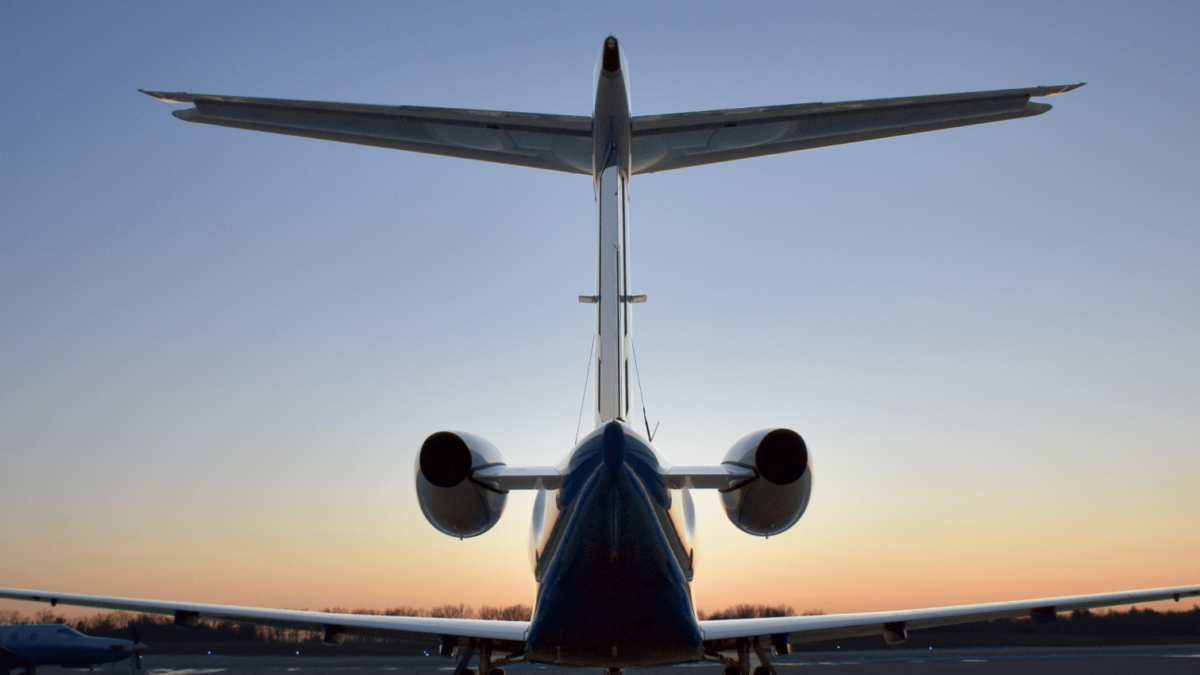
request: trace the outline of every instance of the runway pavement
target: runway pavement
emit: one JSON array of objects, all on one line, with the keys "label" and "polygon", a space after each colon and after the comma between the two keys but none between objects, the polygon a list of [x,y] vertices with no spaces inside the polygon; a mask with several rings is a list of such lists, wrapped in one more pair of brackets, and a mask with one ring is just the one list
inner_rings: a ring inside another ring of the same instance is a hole
[{"label": "runway pavement", "polygon": [[[1185,674],[1200,674],[1200,645],[1142,647],[1035,648],[928,650],[907,649],[851,652],[812,652],[792,655],[775,661],[780,675],[819,675],[829,673],[865,675],[964,673],[970,675],[1012,674],[1033,675]],[[292,656],[288,657],[202,656],[155,656],[148,653],[143,660],[143,675],[448,675],[454,670],[454,661],[437,657],[338,657]],[[722,675],[722,667],[709,664],[691,664],[671,667],[628,669],[627,675]],[[518,664],[505,667],[509,675],[599,675],[599,670]],[[97,674],[127,675],[131,670],[125,663],[97,668]],[[38,668],[38,675],[68,675],[57,667]]]}]

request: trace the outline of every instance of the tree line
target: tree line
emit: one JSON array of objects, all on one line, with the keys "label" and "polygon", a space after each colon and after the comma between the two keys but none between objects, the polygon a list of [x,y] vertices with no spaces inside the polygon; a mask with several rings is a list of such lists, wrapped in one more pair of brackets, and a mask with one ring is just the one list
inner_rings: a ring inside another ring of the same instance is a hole
[{"label": "tree line", "polygon": [[[318,643],[325,637],[319,632],[212,621],[200,621],[196,625],[182,627],[174,625],[172,617],[121,612],[105,612],[74,619],[65,618],[49,609],[42,609],[30,617],[16,611],[0,611],[0,625],[62,623],[73,627],[88,635],[129,639],[135,626],[140,640],[149,643],[278,643],[293,644]],[[495,607],[485,605],[478,610],[465,604],[439,606],[429,609],[403,606],[380,610],[368,609],[326,608],[320,611],[347,614],[395,616],[407,616],[528,621],[532,615],[532,607],[523,604]],[[348,636],[349,641],[379,642],[379,639]]]}]

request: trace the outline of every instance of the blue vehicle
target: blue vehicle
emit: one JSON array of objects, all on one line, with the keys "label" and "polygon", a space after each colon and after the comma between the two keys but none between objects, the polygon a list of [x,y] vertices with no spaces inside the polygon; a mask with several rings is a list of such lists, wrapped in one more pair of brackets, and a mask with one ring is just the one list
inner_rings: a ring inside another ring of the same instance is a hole
[{"label": "blue vehicle", "polygon": [[52,665],[67,668],[84,668],[93,669],[95,665],[119,662],[133,658],[131,665],[140,669],[140,650],[145,649],[147,645],[138,642],[135,629],[133,640],[89,636],[65,624],[52,624],[0,626],[0,675],[8,675],[15,670],[23,670],[26,675],[35,675],[37,666]]}]

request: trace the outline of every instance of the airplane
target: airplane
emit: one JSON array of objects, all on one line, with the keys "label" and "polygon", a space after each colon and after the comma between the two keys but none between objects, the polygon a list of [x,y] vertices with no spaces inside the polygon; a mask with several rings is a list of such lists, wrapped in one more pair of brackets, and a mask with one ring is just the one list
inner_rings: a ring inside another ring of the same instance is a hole
[{"label": "airplane", "polygon": [[141,668],[141,650],[148,648],[137,639],[136,628],[133,628],[133,640],[89,636],[65,624],[52,623],[48,624],[0,626],[0,675],[8,675],[14,670],[23,670],[26,675],[35,675],[37,666],[53,665],[65,668],[94,668],[96,664],[114,663],[132,658],[131,665],[137,669]]},{"label": "airplane", "polygon": [[641,116],[631,114],[628,64],[615,36],[606,38],[595,64],[592,115],[574,116],[406,106],[365,105],[149,91],[143,93],[171,103],[192,104],[172,114],[190,122],[480,160],[591,176],[597,207],[596,290],[578,301],[595,306],[595,331],[589,377],[594,376],[594,428],[554,467],[510,467],[491,442],[465,431],[438,431],[425,439],[416,459],[415,476],[419,506],[432,527],[458,539],[482,535],[500,520],[509,490],[536,490],[531,537],[537,593],[531,621],[515,621],[356,615],[153,600],[0,588],[0,597],[173,616],[178,625],[213,620],[316,631],[333,645],[350,636],[393,637],[440,643],[440,654],[459,658],[456,675],[468,674],[470,660],[478,655],[478,675],[502,675],[506,664],[527,663],[603,668],[614,675],[629,667],[705,662],[722,665],[732,675],[764,675],[776,675],[771,657],[788,654],[793,643],[878,634],[891,646],[905,641],[909,630],[1019,616],[1050,622],[1061,612],[1200,595],[1200,585],[898,611],[699,621],[692,600],[695,519],[691,490],[717,489],[732,524],[750,535],[767,537],[785,532],[801,518],[809,502],[813,480],[812,457],[802,435],[788,428],[762,429],[739,439],[716,466],[675,466],[630,421],[629,371],[632,306],[647,300],[630,285],[627,204],[631,176],[766,155],[1035,116],[1052,108],[1030,99],[1066,94],[1082,84],[834,103],[816,103]]}]

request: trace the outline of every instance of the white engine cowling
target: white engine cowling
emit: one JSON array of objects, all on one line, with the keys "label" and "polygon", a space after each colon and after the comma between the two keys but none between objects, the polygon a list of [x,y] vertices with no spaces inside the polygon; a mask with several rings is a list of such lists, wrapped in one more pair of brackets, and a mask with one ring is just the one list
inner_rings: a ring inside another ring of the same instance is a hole
[{"label": "white engine cowling", "polygon": [[811,460],[804,439],[793,430],[779,428],[762,430],[749,434],[734,444],[723,460],[723,464],[731,464],[755,470],[756,477],[735,488],[721,493],[726,514],[734,525],[743,531],[756,536],[770,536],[784,532],[795,524],[805,511],[811,494],[812,478]]},{"label": "white engine cowling", "polygon": [[442,431],[433,434],[424,441],[416,463],[416,487],[420,507],[428,521],[441,532],[459,538],[474,537],[491,529],[500,519],[506,504],[507,493],[497,491],[471,479],[471,474],[477,469],[504,464],[499,451],[483,438],[470,433]]}]

